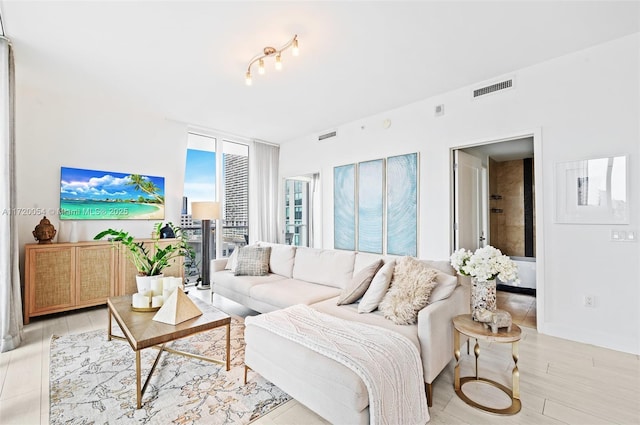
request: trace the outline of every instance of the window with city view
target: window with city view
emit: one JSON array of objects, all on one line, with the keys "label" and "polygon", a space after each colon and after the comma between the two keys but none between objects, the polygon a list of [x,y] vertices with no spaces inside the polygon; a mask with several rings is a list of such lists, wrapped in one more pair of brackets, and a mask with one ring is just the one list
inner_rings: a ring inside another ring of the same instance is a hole
[{"label": "window with city view", "polygon": [[309,180],[302,177],[285,179],[285,243],[298,246],[309,246],[308,240],[309,234],[308,235],[309,228],[308,224],[309,220]]},{"label": "window with city view", "polygon": [[[245,245],[248,237],[248,145],[206,135],[189,132],[188,136],[182,214],[182,226],[188,234],[197,256],[194,262],[194,268],[199,265],[201,249],[199,245],[201,238],[201,223],[191,221],[191,203],[202,201],[217,201],[221,203],[221,217],[222,231],[221,236],[216,235],[215,223],[212,223],[212,232],[210,251],[215,259],[217,244],[221,244],[222,256],[229,256],[237,247]],[[219,192],[223,196],[216,196]]]}]

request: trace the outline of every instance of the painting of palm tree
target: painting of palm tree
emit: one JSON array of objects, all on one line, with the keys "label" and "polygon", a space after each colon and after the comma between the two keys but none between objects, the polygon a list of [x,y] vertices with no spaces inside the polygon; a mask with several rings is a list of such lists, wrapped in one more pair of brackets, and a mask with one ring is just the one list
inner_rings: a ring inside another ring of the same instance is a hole
[{"label": "painting of palm tree", "polygon": [[111,172],[61,167],[60,213],[60,220],[123,219],[139,219],[160,220],[164,219],[164,178],[139,174]]},{"label": "painting of palm tree", "polygon": [[133,174],[128,176],[130,180],[127,184],[134,187],[135,190],[139,190],[147,194],[155,199],[158,203],[164,203],[164,197],[159,194],[160,188],[155,185],[153,181],[148,178],[147,176],[143,176],[138,174]]}]

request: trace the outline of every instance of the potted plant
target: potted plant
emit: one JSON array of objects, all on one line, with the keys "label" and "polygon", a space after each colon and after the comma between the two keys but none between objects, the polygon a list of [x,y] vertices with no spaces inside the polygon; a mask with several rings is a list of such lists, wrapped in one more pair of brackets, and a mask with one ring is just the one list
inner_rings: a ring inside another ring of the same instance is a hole
[{"label": "potted plant", "polygon": [[172,260],[180,256],[195,257],[195,253],[192,247],[187,243],[188,239],[186,234],[178,227],[169,222],[167,225],[175,235],[175,242],[170,243],[163,247],[159,245],[162,223],[157,223],[152,234],[153,245],[150,246],[140,241],[136,241],[134,237],[124,230],[107,229],[97,234],[93,240],[99,240],[107,236],[113,245],[119,249],[123,249],[136,268],[139,277],[161,276],[165,268],[169,266]]}]

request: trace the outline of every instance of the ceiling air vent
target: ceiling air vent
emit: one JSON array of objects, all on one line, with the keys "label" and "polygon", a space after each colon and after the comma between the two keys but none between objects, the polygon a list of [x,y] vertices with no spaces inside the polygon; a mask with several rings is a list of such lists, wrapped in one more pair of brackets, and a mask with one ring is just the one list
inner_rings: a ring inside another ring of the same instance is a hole
[{"label": "ceiling air vent", "polygon": [[473,90],[473,98],[477,98],[486,95],[490,94],[507,89],[513,88],[514,83],[514,79],[511,78],[506,80],[495,83],[484,87],[478,88]]},{"label": "ceiling air vent", "polygon": [[326,140],[337,136],[337,131],[335,130],[322,134],[318,136],[318,141],[324,141]]}]

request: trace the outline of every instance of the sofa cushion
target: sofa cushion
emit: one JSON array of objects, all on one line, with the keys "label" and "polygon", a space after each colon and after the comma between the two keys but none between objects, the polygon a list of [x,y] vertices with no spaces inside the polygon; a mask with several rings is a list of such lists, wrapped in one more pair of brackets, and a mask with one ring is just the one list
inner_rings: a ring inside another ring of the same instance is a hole
[{"label": "sofa cushion", "polygon": [[271,251],[271,247],[253,247],[247,246],[239,249],[238,258],[238,263],[235,272],[235,276],[266,276],[269,272],[269,260]]},{"label": "sofa cushion", "polygon": [[233,272],[226,270],[212,273],[211,280],[213,283],[213,291],[220,287],[228,288],[240,294],[248,296],[250,295],[250,289],[254,286],[287,279],[282,276],[274,274],[270,274],[263,276],[235,276]]},{"label": "sofa cushion", "polygon": [[420,310],[428,304],[431,291],[436,284],[435,279],[437,272],[418,260],[412,257],[404,257],[396,263],[390,289],[380,303],[379,308],[387,319],[391,319],[394,323],[402,325],[415,323],[417,320],[417,315]]},{"label": "sofa cushion", "polygon": [[379,304],[387,292],[388,291],[393,274],[396,262],[393,259],[382,266],[377,272],[373,278],[369,287],[358,304],[358,313],[369,313],[377,309]]},{"label": "sofa cushion", "polygon": [[283,279],[272,283],[263,285],[255,285],[250,290],[251,297],[273,306],[284,308],[297,304],[304,304],[309,305],[339,295],[340,289],[293,279]]},{"label": "sofa cushion", "polygon": [[300,247],[296,249],[295,260],[293,271],[293,278],[303,281],[320,284],[342,289],[350,282],[353,275],[355,252],[351,251],[326,250],[310,248],[302,248]]},{"label": "sofa cushion", "polygon": [[368,253],[362,252],[356,252],[354,262],[354,267],[353,274],[355,275],[364,268],[368,266],[372,263],[382,258],[384,264],[385,263],[394,259],[388,256],[384,256],[379,254]]},{"label": "sofa cushion", "polygon": [[446,274],[456,276],[457,274],[456,270],[451,266],[450,261],[446,260],[417,260],[419,261],[428,267],[433,268],[442,272]]},{"label": "sofa cushion", "polygon": [[382,260],[377,260],[372,263],[355,274],[351,281],[343,290],[337,303],[338,305],[351,304],[360,299],[368,289],[376,273],[382,264]]},{"label": "sofa cushion", "polygon": [[417,333],[417,324],[407,325],[398,325],[387,319],[384,316],[379,310],[372,313],[364,314],[358,314],[358,304],[354,304],[338,306],[336,303],[338,298],[333,298],[328,300],[322,301],[311,305],[311,307],[317,310],[343,319],[356,321],[362,323],[383,327],[387,329],[393,330],[403,335],[411,340],[420,352],[420,344]]},{"label": "sofa cushion", "polygon": [[269,266],[270,272],[290,278],[292,277],[296,247],[291,245],[278,244],[263,242],[259,242],[258,245],[262,247],[271,247],[271,252],[269,262]]}]

